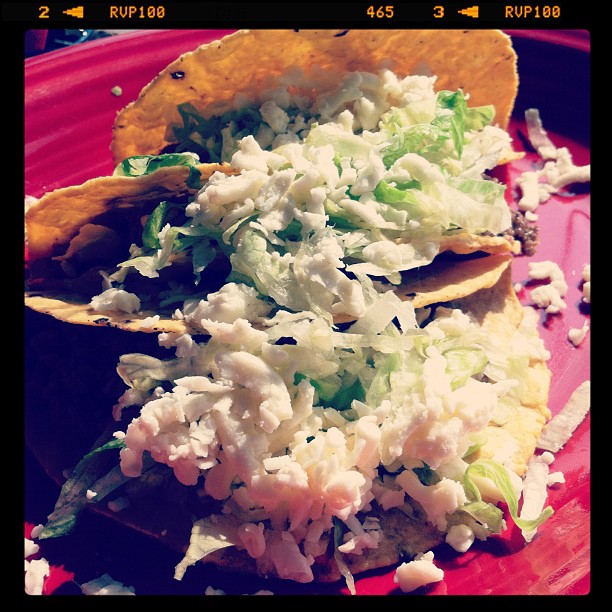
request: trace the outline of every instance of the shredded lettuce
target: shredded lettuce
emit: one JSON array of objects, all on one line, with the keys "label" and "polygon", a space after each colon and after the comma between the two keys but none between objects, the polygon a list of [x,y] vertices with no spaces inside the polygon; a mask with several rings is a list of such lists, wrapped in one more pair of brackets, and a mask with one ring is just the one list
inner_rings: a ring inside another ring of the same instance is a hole
[{"label": "shredded lettuce", "polygon": [[239,524],[235,518],[224,515],[212,515],[206,518],[197,520],[193,523],[189,545],[184,557],[175,568],[174,579],[181,581],[188,568],[215,551],[225,548],[235,546],[236,534],[236,529]]},{"label": "shredded lettuce", "polygon": [[123,440],[114,439],[88,452],[76,465],[70,478],[63,484],[60,495],[39,536],[40,539],[55,538],[69,533],[74,527],[80,513],[90,501],[86,494],[88,490],[93,490],[97,494],[91,501],[98,501],[130,479],[122,475],[114,455],[108,456],[108,451],[121,449],[124,445]]},{"label": "shredded lettuce", "polygon": [[499,534],[503,529],[504,522],[503,513],[500,508],[490,503],[485,502],[481,500],[477,500],[463,505],[460,510],[466,513],[493,534]]},{"label": "shredded lettuce", "polygon": [[458,158],[461,158],[463,150],[467,104],[464,96],[461,90],[454,92],[444,90],[438,92],[436,117],[433,121],[432,124],[438,127],[452,139]]},{"label": "shredded lettuce", "polygon": [[451,386],[453,390],[465,385],[467,379],[483,371],[488,361],[486,353],[482,349],[474,348],[462,348],[460,349],[449,349],[443,353],[447,363],[446,368],[446,372],[451,375],[452,379]]},{"label": "shredded lettuce", "polygon": [[[122,262],[110,281],[130,283],[129,271],[152,279],[160,277],[160,270],[191,258],[194,288],[198,286],[207,268],[213,264],[215,251],[228,259],[225,281],[239,279],[282,306],[296,311],[307,309],[327,318],[335,311],[356,316],[361,312],[353,284],[345,280],[355,274],[382,277],[394,284],[401,282],[401,273],[431,263],[437,254],[442,234],[457,229],[498,234],[510,227],[510,214],[503,195],[504,188],[483,175],[484,167],[494,166],[507,134],[498,129],[470,147],[473,134],[483,130],[494,117],[494,107],[469,108],[462,90],[437,92],[409,79],[402,84],[412,101],[395,107],[384,89],[384,79],[379,75],[379,120],[369,116],[370,129],[352,128],[360,112],[348,101],[338,105],[333,91],[321,104],[335,109],[333,116],[313,114],[317,106],[303,99],[296,108],[292,94],[268,101],[274,111],[264,111],[264,105],[243,105],[222,115],[205,117],[190,103],[178,106],[183,125],[174,127],[179,148],[196,152],[131,157],[120,165],[117,171],[135,177],[167,165],[194,165],[199,161],[226,161],[243,171],[239,177],[215,173],[189,204],[189,214],[181,215],[180,205],[162,201],[150,215],[142,233],[142,244],[132,247],[130,259]],[[274,132],[274,118],[282,117],[288,131]]]},{"label": "shredded lettuce", "polygon": [[464,477],[464,486],[468,495],[478,502],[482,501],[480,492],[472,479],[472,475],[490,479],[501,492],[507,505],[511,516],[515,524],[524,532],[531,532],[535,530],[547,520],[553,513],[553,509],[549,506],[545,508],[537,518],[527,520],[519,518],[519,500],[513,487],[506,469],[500,464],[494,461],[485,459],[478,459],[467,467]]},{"label": "shredded lettuce", "polygon": [[195,152],[204,163],[214,163],[229,162],[233,153],[238,148],[237,143],[244,135],[256,133],[263,122],[260,111],[250,107],[230,111],[223,114],[205,118],[192,103],[181,103],[177,108],[182,121],[182,125],[173,126],[174,132],[174,140],[178,143],[177,150]]},{"label": "shredded lettuce", "polygon": [[342,522],[335,517],[333,519],[333,541],[334,557],[340,572],[344,578],[348,589],[351,594],[355,596],[356,592],[354,577],[351,572],[349,567],[345,560],[343,554],[337,549],[343,543],[344,527]]},{"label": "shredded lettuce", "polygon": [[161,247],[158,237],[159,232],[160,232],[171,209],[181,207],[181,205],[167,201],[163,201],[151,212],[143,229],[142,236],[143,247],[150,249],[157,249]]},{"label": "shredded lettuce", "polygon": [[144,155],[132,156],[125,159],[116,166],[113,174],[117,176],[125,176],[136,177],[150,174],[161,168],[176,166],[188,166],[190,169],[186,184],[193,189],[198,189],[202,186],[200,181],[201,175],[199,171],[195,166],[200,162],[199,157],[194,153],[188,152],[186,153],[173,153],[154,155]]}]

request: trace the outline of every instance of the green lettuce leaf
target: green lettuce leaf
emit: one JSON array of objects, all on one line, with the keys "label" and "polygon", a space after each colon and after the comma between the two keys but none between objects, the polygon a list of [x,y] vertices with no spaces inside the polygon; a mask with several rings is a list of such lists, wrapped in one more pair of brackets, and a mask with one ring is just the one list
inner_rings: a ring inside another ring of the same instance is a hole
[{"label": "green lettuce leaf", "polygon": [[534,519],[527,520],[519,518],[518,505],[519,501],[511,482],[507,470],[500,464],[492,460],[478,459],[466,469],[464,477],[464,487],[468,495],[478,502],[482,501],[480,492],[472,479],[472,475],[490,479],[501,492],[507,505],[512,518],[515,524],[524,532],[530,532],[535,530],[542,524],[553,514],[553,510],[550,506],[546,507],[538,517]]},{"label": "green lettuce leaf", "polygon": [[454,92],[443,90],[438,93],[436,104],[437,106],[436,118],[431,123],[440,128],[452,138],[458,158],[462,157],[465,129],[465,120],[467,112],[467,104],[464,96],[461,90]]},{"label": "green lettuce leaf", "polygon": [[154,155],[143,155],[131,156],[125,159],[117,165],[114,171],[114,175],[136,177],[150,174],[161,168],[177,166],[186,166],[190,167],[190,173],[187,181],[187,185],[196,189],[200,187],[200,174],[195,166],[199,163],[199,159],[197,155],[190,153],[173,153]]},{"label": "green lettuce leaf", "polygon": [[54,538],[67,534],[72,530],[82,509],[90,502],[87,497],[87,490],[96,491],[97,495],[91,501],[98,501],[129,479],[116,472],[117,457],[114,453],[110,458],[107,452],[123,448],[124,444],[123,440],[114,439],[87,453],[77,464],[71,476],[63,485],[57,502],[39,536],[40,539]]},{"label": "green lettuce leaf", "polygon": [[174,579],[181,581],[188,568],[215,551],[228,547],[235,546],[232,540],[236,538],[237,519],[228,515],[212,515],[212,516],[195,521],[192,528],[189,545],[184,557],[175,568]]},{"label": "green lettuce leaf", "polygon": [[451,386],[453,390],[463,386],[470,377],[483,371],[489,361],[484,350],[474,348],[463,348],[459,349],[450,349],[442,353],[446,360],[446,371],[451,377]]}]

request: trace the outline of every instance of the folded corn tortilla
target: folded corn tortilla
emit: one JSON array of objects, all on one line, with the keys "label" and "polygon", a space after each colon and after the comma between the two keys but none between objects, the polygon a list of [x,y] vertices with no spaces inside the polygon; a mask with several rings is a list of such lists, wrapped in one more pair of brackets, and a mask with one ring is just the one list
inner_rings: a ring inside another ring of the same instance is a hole
[{"label": "folded corn tortilla", "polygon": [[[64,484],[66,467],[77,462],[94,435],[91,423],[99,423],[101,431],[113,387],[106,382],[103,396],[88,401],[91,385],[78,384],[80,368],[90,372],[93,361],[103,365],[93,368],[103,379],[114,354],[125,345],[126,336],[118,329],[95,330],[81,326],[66,326],[57,321],[44,326],[44,331],[34,341],[36,359],[29,364],[29,379],[39,385],[30,385],[31,400],[27,402],[28,443],[42,464],[58,484]],[[104,501],[85,505],[93,510],[160,540],[178,551],[186,553],[195,515],[205,526],[219,510],[214,501],[204,502],[195,492],[198,487],[179,486],[170,473],[153,470],[129,481],[116,495],[130,497],[130,504],[120,512],[111,512]],[[313,580],[323,582],[334,582],[346,575],[347,569],[354,576],[373,569],[389,567],[436,547],[444,541],[445,533],[434,524],[420,505],[411,500],[409,506],[384,509],[374,501],[371,510],[357,515],[362,520],[366,515],[379,521],[384,536],[378,547],[366,550],[361,554],[342,554],[343,565],[339,566],[331,534],[327,552],[316,557],[312,566]],[[537,438],[550,415],[547,404],[550,375],[544,354],[535,352],[529,357],[528,380],[520,404],[503,423],[490,422],[485,429],[486,441],[468,458],[468,463],[484,457],[502,461],[519,476],[525,473],[527,462],[534,452]],[[510,266],[505,262],[495,281],[487,288],[473,287],[460,298],[450,284],[447,301],[441,293],[437,293],[438,306],[457,309],[473,318],[486,332],[492,343],[504,352],[511,351],[519,330],[525,340],[538,342],[537,326],[525,316],[529,310],[520,305],[512,287]],[[249,556],[231,531],[228,544],[205,555],[201,561],[229,571],[266,577],[278,577],[277,567],[266,557],[255,559]],[[87,349],[74,359],[70,376],[60,375],[62,359],[54,359],[52,353],[71,344],[76,354],[86,344]],[[148,334],[129,335],[135,342],[128,343],[128,348],[153,354],[155,342]],[[107,435],[122,426],[115,421],[106,428]],[[53,412],[61,411],[61,418],[48,419],[50,405]],[[70,380],[70,393],[59,391]],[[61,343],[52,339],[58,333],[62,338]],[[33,312],[30,316],[41,317]]]},{"label": "folded corn tortilla", "polygon": [[401,77],[416,74],[437,76],[436,89],[463,90],[470,96],[470,105],[494,104],[496,111],[496,121],[503,128],[507,128],[518,89],[517,57],[509,36],[498,30],[308,30],[262,30],[238,31],[180,56],[144,87],[138,98],[119,113],[114,123],[111,149],[116,163],[129,156],[161,153],[178,144],[172,128],[182,122],[177,108],[181,104],[192,104],[206,115],[221,115],[231,108],[236,92],[248,92],[256,99],[265,99],[265,90],[271,87],[289,71],[301,70],[313,91],[319,93],[335,88],[340,74],[353,71],[375,72],[381,68],[389,68]]},{"label": "folded corn tortilla", "polygon": [[[408,37],[404,31],[257,31],[238,32],[180,57],[145,87],[138,98],[119,114],[114,126],[112,150],[118,166],[136,156],[158,155],[196,145],[198,134],[189,134],[186,142],[173,142],[181,116],[178,108],[185,104],[208,120],[229,112],[241,92],[248,92],[250,105],[259,105],[280,82],[307,84],[306,98],[326,95],[337,85],[339,76],[356,71],[394,70],[397,79],[405,75],[436,75],[436,91],[458,88],[467,92],[470,105],[487,103],[494,106],[496,124],[505,128],[517,92],[516,58],[509,37],[499,31],[413,31]],[[156,292],[164,291],[168,282],[190,284],[194,293],[203,294],[220,286],[220,275],[228,271],[222,265],[212,286],[193,286],[181,270],[179,278],[173,270],[162,270],[159,278],[134,293],[148,297],[138,310],[127,313],[111,308],[101,313],[90,306],[91,298],[101,292],[101,273],[111,274],[119,262],[127,259],[131,244],[141,245],[138,234],[149,215],[166,199],[178,202],[201,198],[186,181],[191,175],[187,167],[166,167],[146,175],[101,177],[47,194],[26,213],[29,264],[26,306],[71,322],[117,326],[127,330],[174,331],[189,329],[189,324],[174,317],[175,305],[163,307]],[[509,228],[500,236],[453,227],[437,236],[416,237],[414,251],[421,264],[407,264],[418,269],[419,278],[436,274],[423,270],[433,257],[449,253],[463,255],[512,253],[514,242]],[[213,181],[212,192],[232,185],[213,182],[219,173],[241,180],[238,170],[221,161],[197,165],[202,187]],[[403,259],[412,247],[413,238],[396,231],[389,244]],[[245,58],[252,58],[257,51],[263,60],[247,79],[241,72]],[[466,182],[441,199],[451,200],[474,188]],[[282,287],[269,295],[262,279],[254,279],[258,290],[277,300]],[[297,310],[304,307],[304,300],[296,299],[280,304]],[[402,206],[413,206],[412,195],[393,192],[388,198],[409,198]],[[510,216],[498,199],[493,215]],[[367,262],[353,267],[383,273],[379,265],[373,267]],[[335,318],[339,321],[350,319],[351,313],[338,311]],[[517,154],[509,150],[499,164]],[[415,277],[409,270],[401,284]],[[419,286],[403,290],[418,294]],[[355,52],[365,48],[373,50],[369,54]],[[152,326],[148,324],[152,317],[159,317]],[[285,84],[288,90],[299,86]],[[164,133],[163,141],[155,135]]]}]

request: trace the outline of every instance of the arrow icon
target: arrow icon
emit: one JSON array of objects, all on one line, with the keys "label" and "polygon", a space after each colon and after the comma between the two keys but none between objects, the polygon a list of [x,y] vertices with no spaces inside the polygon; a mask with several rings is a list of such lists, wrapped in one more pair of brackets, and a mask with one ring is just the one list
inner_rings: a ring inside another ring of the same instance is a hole
[{"label": "arrow icon", "polygon": [[458,13],[465,16],[473,18],[478,18],[479,16],[479,5],[475,5],[470,7],[459,10]]},{"label": "arrow icon", "polygon": [[81,19],[84,17],[84,6],[79,6],[75,7],[61,12],[66,15]]}]

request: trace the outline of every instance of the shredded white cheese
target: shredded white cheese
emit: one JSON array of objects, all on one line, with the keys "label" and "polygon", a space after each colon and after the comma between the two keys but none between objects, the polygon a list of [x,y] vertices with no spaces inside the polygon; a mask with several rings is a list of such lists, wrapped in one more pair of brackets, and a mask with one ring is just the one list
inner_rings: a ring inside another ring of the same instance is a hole
[{"label": "shredded white cheese", "polygon": [[571,184],[590,182],[590,165],[576,166],[573,161],[570,151],[565,147],[557,148],[548,137],[542,126],[538,111],[534,109],[528,109],[525,114],[529,128],[529,135],[536,150],[545,163],[541,169],[524,172],[516,181],[522,192],[522,196],[519,200],[518,205],[519,210],[533,213],[541,203],[546,202],[549,198]]},{"label": "shredded white cheese", "polygon": [[579,346],[581,344],[590,328],[586,320],[581,328],[571,328],[568,332],[568,338],[571,343],[575,346]]},{"label": "shredded white cheese", "polygon": [[584,282],[582,288],[582,295],[583,293],[582,301],[585,303],[590,304],[591,296],[591,281],[590,264],[585,264],[583,268],[582,274],[582,278]]},{"label": "shredded white cheese", "polygon": [[530,262],[528,265],[528,277],[532,280],[540,280],[549,279],[550,283],[532,289],[530,295],[535,305],[543,309],[550,314],[557,314],[568,307],[563,298],[567,294],[568,288],[563,272],[557,263],[549,260],[537,262]]},{"label": "shredded white cheese", "polygon": [[50,567],[48,561],[43,558],[30,560],[25,560],[25,593],[29,595],[42,595],[45,578],[50,575]]},{"label": "shredded white cheese", "polygon": [[443,580],[444,574],[443,570],[434,565],[434,553],[430,551],[426,553],[417,555],[413,561],[402,563],[396,570],[394,577],[394,582],[399,585],[403,592],[411,592],[422,586]]},{"label": "shredded white cheese", "polygon": [[128,313],[132,313],[137,312],[140,308],[140,299],[134,294],[121,289],[114,288],[110,288],[98,295],[93,297],[89,305],[92,308],[97,311],[122,311]]}]

